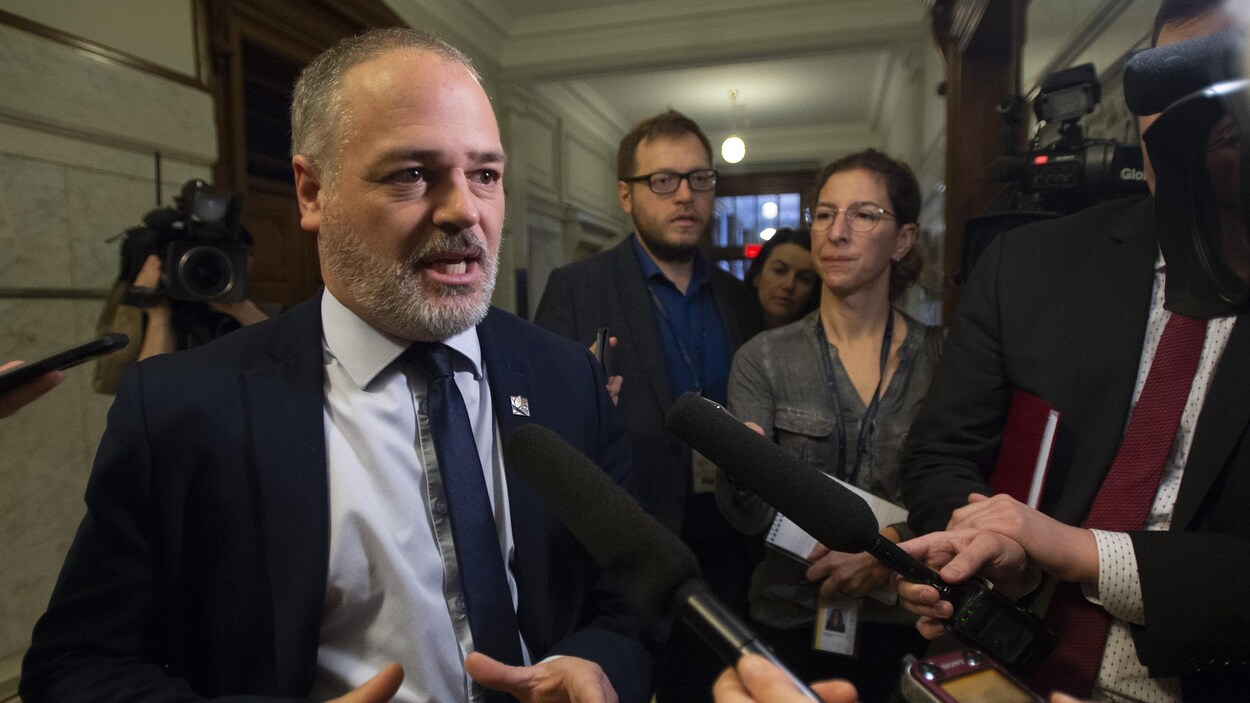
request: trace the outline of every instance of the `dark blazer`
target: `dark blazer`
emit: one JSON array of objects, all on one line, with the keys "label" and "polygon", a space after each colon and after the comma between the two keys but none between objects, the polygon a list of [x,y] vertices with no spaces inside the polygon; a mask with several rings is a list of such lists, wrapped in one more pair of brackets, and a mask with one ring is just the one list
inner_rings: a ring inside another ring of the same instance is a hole
[{"label": "dark blazer", "polygon": [[[664,418],[675,397],[671,388],[655,306],[636,255],[633,234],[614,247],[595,256],[552,271],[534,318],[538,325],[589,346],[599,327],[607,326],[619,341],[613,352],[614,373],[624,376],[618,406],[628,427],[639,493],[643,505],[672,531],[680,536],[685,502],[691,486],[689,447],[664,430]],[[752,293],[739,280],[713,265],[710,285],[726,334],[731,354],[760,329],[760,311]]]},{"label": "dark blazer", "polygon": [[[1125,428],[1146,331],[1157,248],[1153,230],[1152,198],[1115,201],[1062,219],[1035,224],[1001,235],[984,253],[963,293],[938,374],[908,437],[903,465],[904,497],[917,531],[938,531],[972,491],[987,492],[986,477],[993,466],[1011,390],[1017,387],[1044,398],[1061,412],[1042,509],[1066,524],[1081,523],[1116,453]],[[1147,625],[1134,630],[1139,655],[1154,676],[1182,676],[1187,701],[1242,691],[1245,669],[1233,672],[1250,658],[1250,613],[1240,592],[1250,579],[1250,447],[1245,440],[1250,419],[1250,326],[1243,312],[1223,355],[1202,409],[1169,532],[1133,533],[1142,582]]]},{"label": "dark blazer", "polygon": [[[120,384],[87,490],[87,510],[46,613],[37,624],[24,665],[21,693],[26,701],[162,701],[224,696],[305,698],[313,682],[327,572],[329,534],[320,301],[316,297],[273,320],[242,329],[207,346],[155,358],[131,367]],[[594,660],[603,667],[623,700],[643,701],[650,689],[651,657],[635,637],[641,624],[627,611],[617,591],[523,481],[508,472],[521,632],[536,659],[563,652]],[[620,484],[630,484],[628,445],[621,422],[602,386],[603,376],[585,349],[493,308],[478,330],[502,437],[526,421],[547,425],[598,463]],[[532,418],[511,415],[509,395],[527,396]]]}]

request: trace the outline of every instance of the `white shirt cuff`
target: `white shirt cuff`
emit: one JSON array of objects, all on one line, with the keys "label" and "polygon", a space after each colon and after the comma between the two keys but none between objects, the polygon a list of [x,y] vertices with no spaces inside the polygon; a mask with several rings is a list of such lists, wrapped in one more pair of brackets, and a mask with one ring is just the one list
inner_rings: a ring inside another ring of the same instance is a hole
[{"label": "white shirt cuff", "polygon": [[1140,577],[1136,557],[1129,534],[1121,532],[1110,532],[1095,529],[1091,531],[1095,537],[1099,559],[1099,572],[1097,586],[1082,584],[1083,594],[1088,600],[1101,606],[1114,618],[1136,624],[1144,624],[1144,609]]}]

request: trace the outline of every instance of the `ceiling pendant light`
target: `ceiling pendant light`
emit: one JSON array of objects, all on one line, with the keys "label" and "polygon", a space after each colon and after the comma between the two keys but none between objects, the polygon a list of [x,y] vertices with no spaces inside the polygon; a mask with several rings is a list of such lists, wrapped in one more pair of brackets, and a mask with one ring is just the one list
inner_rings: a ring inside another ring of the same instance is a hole
[{"label": "ceiling pendant light", "polygon": [[[731,133],[723,142],[721,146],[721,153],[722,157],[727,163],[734,164],[739,163],[744,158],[746,149],[743,139],[735,134]],[[732,131],[736,131],[736,101],[738,94],[737,89],[731,89],[729,92],[731,103],[731,125],[734,127]]]}]

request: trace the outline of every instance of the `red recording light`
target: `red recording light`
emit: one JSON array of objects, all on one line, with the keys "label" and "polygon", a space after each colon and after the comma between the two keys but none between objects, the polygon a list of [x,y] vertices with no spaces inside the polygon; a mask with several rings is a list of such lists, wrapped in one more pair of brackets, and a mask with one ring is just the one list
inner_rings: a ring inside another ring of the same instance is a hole
[{"label": "red recording light", "polygon": [[1034,157],[1033,162],[1034,165],[1041,165],[1045,164],[1049,162],[1049,155],[1038,155]]},{"label": "red recording light", "polygon": [[762,244],[746,244],[744,247],[744,254],[747,259],[754,259],[758,257],[762,248]]}]

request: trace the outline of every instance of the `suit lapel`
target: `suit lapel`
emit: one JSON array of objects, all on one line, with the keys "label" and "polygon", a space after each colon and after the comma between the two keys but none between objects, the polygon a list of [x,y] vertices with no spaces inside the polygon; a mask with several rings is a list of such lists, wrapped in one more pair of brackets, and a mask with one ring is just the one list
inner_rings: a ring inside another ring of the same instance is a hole
[{"label": "suit lapel", "polygon": [[524,351],[518,348],[519,342],[513,340],[501,318],[505,313],[493,307],[478,328],[478,335],[484,364],[489,378],[492,403],[502,437],[506,439],[515,429],[532,421],[519,406],[515,413],[513,407],[514,397],[532,413],[534,408],[528,404],[531,399],[529,359]]},{"label": "suit lapel", "polygon": [[[531,650],[544,649],[547,643],[534,640],[544,630],[544,613],[547,594],[547,545],[544,521],[535,517],[544,515],[541,499],[527,483],[510,470],[505,456],[505,478],[508,491],[509,510],[515,555],[511,565],[518,591],[518,619],[522,634]],[[477,327],[485,370],[489,379],[491,398],[501,440],[506,441],[513,431],[552,412],[551,403],[559,400],[534,395],[528,357],[509,333],[501,311],[492,308],[486,319]],[[513,411],[513,398],[523,399],[528,406],[529,417]]]},{"label": "suit lapel", "polygon": [[319,296],[279,316],[268,349],[274,363],[245,372],[243,383],[259,492],[259,509],[273,606],[276,679],[287,687],[311,685],[315,670],[316,654],[328,567],[329,503],[323,415],[324,404],[320,304]]},{"label": "suit lapel", "polygon": [[1239,315],[1208,390],[1195,431],[1174,510],[1171,526],[1175,530],[1187,529],[1217,477],[1224,468],[1239,439],[1243,436],[1250,419],[1250,365],[1245,360],[1250,357],[1250,311]]},{"label": "suit lapel", "polygon": [[743,329],[743,323],[746,318],[742,311],[738,310],[736,304],[740,297],[738,292],[734,290],[726,279],[718,274],[719,270],[713,265],[712,274],[709,278],[709,286],[726,335],[726,343],[729,350],[737,350],[744,341],[745,333]]},{"label": "suit lapel", "polygon": [[656,323],[655,307],[634,249],[633,240],[636,235],[632,235],[613,250],[613,284],[627,324],[630,346],[637,357],[637,361],[659,404],[662,414],[673,403],[673,397],[667,367],[663,353],[663,346]]},{"label": "suit lapel", "polygon": [[1082,411],[1090,443],[1082,453],[1073,457],[1072,469],[1066,479],[1067,486],[1055,508],[1055,518],[1078,525],[1087,512],[1115,456],[1126,424],[1148,319],[1156,250],[1151,230],[1152,199],[1147,199],[1102,235],[1106,240],[1069,281],[1093,281],[1083,286],[1087,293],[1080,308],[1074,311],[1074,325],[1065,343],[1071,346],[1056,353],[1073,355],[1077,361],[1078,388],[1105,387],[1106,393],[1085,395]]}]

